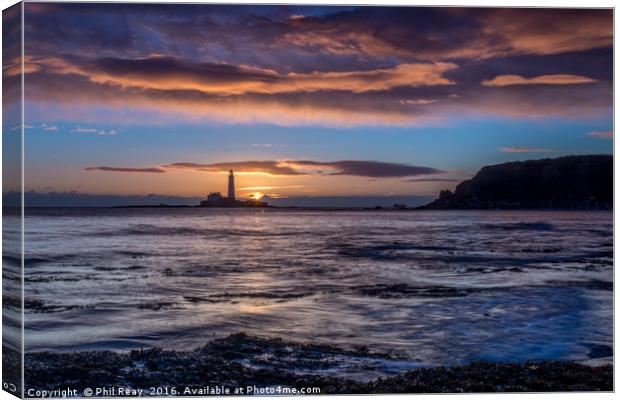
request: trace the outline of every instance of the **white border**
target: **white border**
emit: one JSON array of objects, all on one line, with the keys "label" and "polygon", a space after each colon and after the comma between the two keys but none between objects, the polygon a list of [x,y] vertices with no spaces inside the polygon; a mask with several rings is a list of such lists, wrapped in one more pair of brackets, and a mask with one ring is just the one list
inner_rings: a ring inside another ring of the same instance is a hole
[{"label": "white border", "polygon": [[[353,1],[349,0],[316,0],[274,1],[260,0],[242,1],[238,0],[218,1],[186,1],[164,0],[150,0],[148,1],[131,1],[137,3],[181,3],[236,4],[264,4],[335,5],[430,6],[509,7],[546,7],[569,8],[615,8],[616,0],[592,0],[588,1],[566,0],[536,0],[506,1],[478,0],[474,1],[460,0],[438,0],[428,1],[400,0],[389,0],[385,2],[362,0]],[[458,394],[408,395],[377,395],[372,397],[387,399],[411,398],[420,399],[448,399],[457,396],[465,396],[470,398],[480,396],[490,399],[498,398],[508,400],[527,398],[532,399],[547,399],[558,396],[568,400],[580,400],[586,397],[590,399],[606,399],[614,397],[614,393],[560,393],[538,394]],[[615,296],[618,273],[614,268],[614,346],[618,339],[618,332],[616,328],[616,312],[618,304],[618,296]],[[620,198],[620,186],[615,184],[620,176],[620,168],[614,157],[614,199]],[[619,253],[615,232],[615,228],[620,220],[620,216],[614,212],[614,265]],[[619,84],[615,78],[616,65],[618,65],[618,55],[614,47],[614,106],[616,102],[616,95]],[[3,10],[17,2],[10,0],[0,0],[0,4]],[[23,171],[24,153],[23,130],[22,128],[22,189],[24,185],[24,176]],[[0,400],[16,399],[4,391],[0,391]],[[25,120],[24,111],[23,74],[22,77],[22,127]],[[369,395],[347,395],[347,399],[367,399]],[[614,386],[618,384],[618,370],[614,364]],[[22,210],[22,253],[24,241],[23,210]],[[618,142],[614,141],[614,156],[618,153]],[[308,396],[314,398],[330,398],[343,396],[323,396]],[[614,9],[614,39],[617,34]],[[615,133],[616,110],[614,108],[614,129]],[[43,0],[29,0],[26,2],[46,2]],[[22,65],[23,63],[23,29],[22,31]],[[73,0],[67,0],[66,2],[81,2]],[[103,2],[124,2],[108,0]],[[3,147],[0,141],[0,155]],[[270,400],[278,397],[265,397]],[[23,7],[22,9],[22,28],[23,26]],[[23,277],[23,259],[22,261],[22,281]],[[23,329],[22,331],[22,347],[23,345]],[[23,189],[22,191],[22,206],[23,204]],[[0,172],[0,185],[2,180]]]}]

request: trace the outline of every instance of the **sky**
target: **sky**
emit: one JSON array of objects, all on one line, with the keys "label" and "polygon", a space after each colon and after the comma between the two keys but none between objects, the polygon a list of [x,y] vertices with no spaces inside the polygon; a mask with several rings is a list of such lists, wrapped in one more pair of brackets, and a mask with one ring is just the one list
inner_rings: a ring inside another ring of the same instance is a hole
[{"label": "sky", "polygon": [[[451,189],[485,165],[574,154],[612,154],[612,82],[612,10],[578,9],[265,6],[25,3],[25,190],[39,193],[134,196],[154,195],[200,197],[212,191],[226,192],[228,169],[235,170],[238,197],[268,195],[272,198],[350,196],[435,196],[441,189]],[[5,58],[3,74],[6,83],[20,78],[19,57]],[[16,106],[5,96],[5,114]],[[5,121],[5,132],[20,132]]]}]

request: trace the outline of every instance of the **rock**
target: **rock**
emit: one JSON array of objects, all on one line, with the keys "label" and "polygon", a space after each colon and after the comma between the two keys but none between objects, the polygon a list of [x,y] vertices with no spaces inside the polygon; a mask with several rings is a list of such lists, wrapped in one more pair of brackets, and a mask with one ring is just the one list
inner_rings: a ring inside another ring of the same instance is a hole
[{"label": "rock", "polygon": [[613,157],[609,155],[584,155],[582,156],[568,156],[551,159],[532,160],[507,163],[483,167],[473,178],[462,182],[457,186],[454,193],[448,190],[440,191],[439,198],[419,209],[613,209]]}]

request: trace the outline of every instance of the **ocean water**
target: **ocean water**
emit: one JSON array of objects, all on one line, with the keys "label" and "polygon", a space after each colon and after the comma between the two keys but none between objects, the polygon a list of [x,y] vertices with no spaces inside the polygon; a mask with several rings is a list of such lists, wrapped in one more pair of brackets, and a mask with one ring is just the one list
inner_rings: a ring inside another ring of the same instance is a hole
[{"label": "ocean water", "polygon": [[564,359],[592,363],[611,362],[612,339],[613,257],[613,220],[611,212],[464,211],[316,211],[261,209],[26,209],[26,324],[25,351],[123,350],[156,346],[169,349],[188,350],[236,332],[308,343],[331,344],[348,348],[363,346],[395,357],[356,368],[352,360],[345,360],[332,373],[389,374],[420,366],[453,365],[478,360],[515,362],[544,359]]}]

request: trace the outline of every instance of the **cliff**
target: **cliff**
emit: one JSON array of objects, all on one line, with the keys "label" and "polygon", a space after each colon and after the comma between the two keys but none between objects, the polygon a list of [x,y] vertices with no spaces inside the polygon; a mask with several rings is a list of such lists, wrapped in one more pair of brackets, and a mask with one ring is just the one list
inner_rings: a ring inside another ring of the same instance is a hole
[{"label": "cliff", "polygon": [[582,156],[568,156],[551,159],[532,160],[499,164],[484,167],[471,179],[461,182],[456,188],[454,193],[448,190],[441,191],[438,199],[420,208],[425,209],[489,209],[493,208],[510,209],[613,209],[613,157],[609,155],[584,155]]}]

